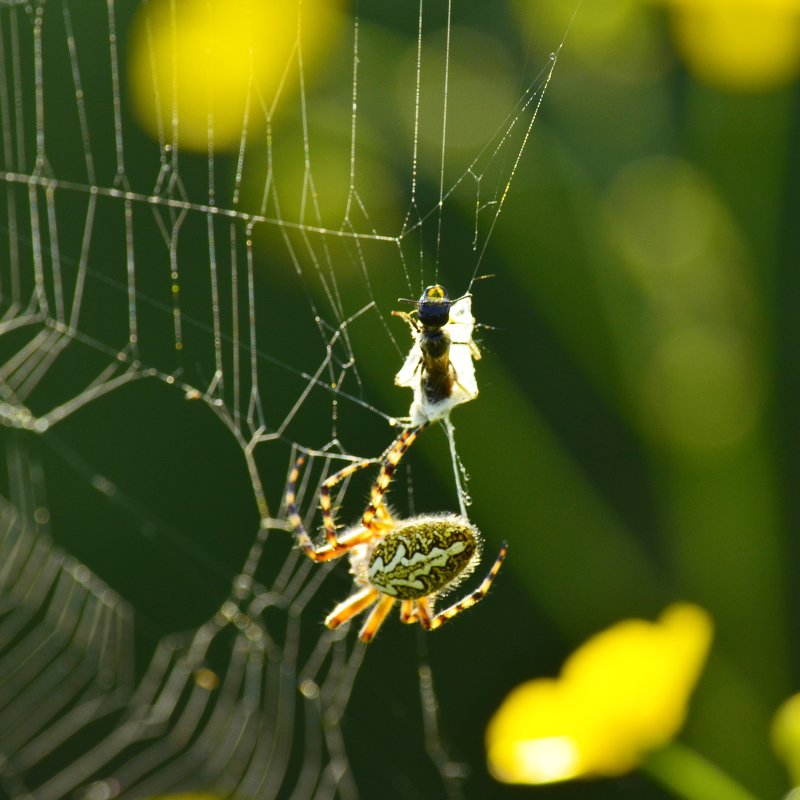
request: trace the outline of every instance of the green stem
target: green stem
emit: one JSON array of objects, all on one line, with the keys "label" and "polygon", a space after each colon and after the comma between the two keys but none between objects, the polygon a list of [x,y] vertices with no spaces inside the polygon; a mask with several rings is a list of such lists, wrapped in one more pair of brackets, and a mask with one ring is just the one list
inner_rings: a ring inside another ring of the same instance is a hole
[{"label": "green stem", "polygon": [[641,769],[652,778],[660,783],[678,797],[688,800],[707,800],[712,797],[716,800],[759,800],[754,794],[695,750],[678,742],[673,742],[664,748],[650,754],[643,763]]}]

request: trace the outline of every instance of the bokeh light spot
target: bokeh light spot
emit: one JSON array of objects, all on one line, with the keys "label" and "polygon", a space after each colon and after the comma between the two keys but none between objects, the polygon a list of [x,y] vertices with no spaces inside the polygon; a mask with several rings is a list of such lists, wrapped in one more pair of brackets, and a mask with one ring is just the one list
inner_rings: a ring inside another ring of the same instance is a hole
[{"label": "bokeh light spot", "polygon": [[[432,34],[424,44],[425,58],[421,73],[418,138],[420,148],[433,175],[440,164],[443,132],[448,153],[473,156],[500,128],[507,116],[513,112],[517,101],[518,78],[514,75],[509,57],[496,39],[472,30],[455,28],[448,38],[444,32]],[[415,106],[416,86],[409,83],[407,76],[416,70],[417,49],[415,44],[406,49],[404,56],[394,65],[396,93],[394,101],[398,125],[407,126],[409,134],[414,131],[415,115],[407,113]],[[444,93],[447,72],[447,103]]]},{"label": "bokeh light spot", "polygon": [[760,416],[763,396],[763,377],[755,366],[755,356],[735,332],[697,326],[681,328],[665,339],[654,353],[643,383],[644,402],[649,411],[648,417],[656,437],[681,450],[714,449],[733,445],[751,432]]},{"label": "bokeh light spot", "polygon": [[[777,755],[785,764],[794,783],[800,785],[800,692],[786,700],[776,712],[772,722],[771,733],[773,747]],[[799,798],[800,790],[795,790]],[[797,800],[793,796],[791,800]]]},{"label": "bokeh light spot", "polygon": [[724,89],[739,91],[761,91],[774,88],[794,80],[800,72],[800,5],[794,0],[667,0],[673,9],[673,25],[676,43],[688,67],[699,80]]},{"label": "bokeh light spot", "polygon": [[239,146],[242,136],[264,125],[265,112],[270,113],[280,95],[297,90],[298,50],[302,51],[305,78],[337,36],[343,21],[338,0],[258,0],[156,0],[140,8],[133,23],[129,59],[129,73],[134,111],[140,123],[153,137],[171,143],[175,137],[182,147],[200,151],[233,149]]}]

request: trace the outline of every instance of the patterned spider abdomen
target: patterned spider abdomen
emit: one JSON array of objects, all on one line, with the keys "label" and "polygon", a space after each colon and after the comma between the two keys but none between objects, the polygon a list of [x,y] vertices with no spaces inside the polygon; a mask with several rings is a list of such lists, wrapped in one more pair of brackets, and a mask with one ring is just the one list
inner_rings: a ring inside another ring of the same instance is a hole
[{"label": "patterned spider abdomen", "polygon": [[369,559],[368,582],[381,592],[396,598],[406,600],[417,599],[440,592],[449,585],[453,585],[470,572],[479,558],[479,533],[465,518],[457,516],[443,517],[418,517],[407,520],[381,539],[373,548]]}]

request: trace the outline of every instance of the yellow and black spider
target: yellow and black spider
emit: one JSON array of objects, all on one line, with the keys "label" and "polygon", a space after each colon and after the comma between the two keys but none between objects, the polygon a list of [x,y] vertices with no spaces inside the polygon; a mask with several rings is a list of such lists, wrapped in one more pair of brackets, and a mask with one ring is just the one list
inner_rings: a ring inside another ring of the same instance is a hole
[{"label": "yellow and black spider", "polygon": [[486,595],[503,562],[508,547],[505,542],[485,579],[476,590],[442,611],[434,612],[434,603],[471,573],[480,560],[482,540],[479,531],[465,517],[453,514],[424,515],[398,520],[392,517],[383,500],[396,466],[426,424],[403,432],[388,451],[371,492],[370,501],[359,524],[337,536],[335,522],[331,512],[330,489],[346,477],[372,463],[366,460],[346,467],[323,482],[320,488],[320,507],[322,511],[325,542],[315,547],[303,525],[296,506],[296,483],[305,458],[299,459],[289,478],[286,499],[289,520],[295,529],[300,546],[308,557],[317,562],[328,561],[349,553],[356,591],[335,607],[324,621],[329,628],[335,628],[374,605],[359,634],[363,642],[370,642],[396,601],[401,601],[400,616],[404,623],[418,623],[430,631],[478,602]]}]

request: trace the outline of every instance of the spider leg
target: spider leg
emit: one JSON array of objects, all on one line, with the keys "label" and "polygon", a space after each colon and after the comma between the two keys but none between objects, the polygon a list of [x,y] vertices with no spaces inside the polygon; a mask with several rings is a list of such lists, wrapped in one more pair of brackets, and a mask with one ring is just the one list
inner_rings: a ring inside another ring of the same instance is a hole
[{"label": "spider leg", "polygon": [[461,612],[473,606],[485,596],[501,567],[507,551],[507,543],[503,542],[501,549],[487,576],[476,590],[451,606],[433,615],[430,603],[428,598],[422,598],[417,601],[418,618],[421,625],[428,630],[434,630]]},{"label": "spider leg", "polygon": [[395,601],[391,596],[384,594],[379,600],[369,615],[359,634],[359,638],[364,642],[369,642],[372,640],[391,609]]},{"label": "spider leg", "polygon": [[375,516],[391,481],[395,468],[416,438],[429,423],[425,422],[415,428],[404,430],[389,450],[385,457],[380,472],[371,491],[370,502],[362,517],[362,526],[367,529],[371,528]]},{"label": "spider leg", "polygon": [[378,590],[371,587],[365,587],[347,598],[336,606],[330,614],[325,618],[325,625],[330,629],[336,628],[360,613],[375,602],[379,594]]},{"label": "spider leg", "polygon": [[417,621],[417,614],[414,600],[403,600],[401,603],[400,617],[402,622],[406,624],[411,624]]},{"label": "spider leg", "polygon": [[[328,561],[341,555],[354,546],[372,537],[373,533],[362,528],[357,528],[341,538],[336,538],[333,526],[333,537],[328,537],[328,543],[318,548],[315,547],[304,526],[296,505],[296,486],[300,470],[305,462],[305,457],[299,458],[290,474],[285,497],[289,522],[295,529],[299,545],[307,556],[317,562]],[[370,462],[359,462],[359,464],[345,468],[352,471]]]},{"label": "spider leg", "polygon": [[328,546],[342,553],[341,542],[336,535],[336,526],[331,509],[330,489],[350,475],[361,469],[370,466],[373,462],[368,460],[364,460],[347,466],[325,480],[320,487],[320,497],[319,501],[323,519],[323,525]]}]

